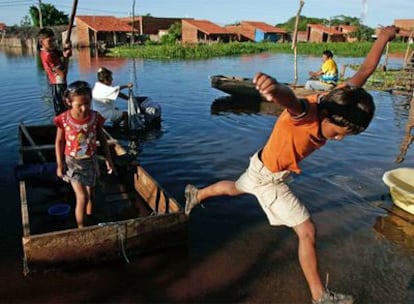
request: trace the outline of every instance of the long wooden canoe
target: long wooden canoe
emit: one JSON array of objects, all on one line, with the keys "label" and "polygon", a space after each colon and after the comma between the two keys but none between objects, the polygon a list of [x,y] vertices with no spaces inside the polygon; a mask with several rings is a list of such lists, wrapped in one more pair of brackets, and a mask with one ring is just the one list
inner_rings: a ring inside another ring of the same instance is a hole
[{"label": "long wooden canoe", "polygon": [[[130,256],[163,248],[185,244],[187,240],[187,227],[188,219],[179,203],[165,192],[143,167],[126,158],[129,155],[116,156],[121,148],[115,139],[108,134],[108,142],[116,164],[117,176],[102,174],[96,188],[96,197],[92,223],[84,228],[77,229],[74,214],[75,202],[73,192],[70,185],[56,178],[54,148],[53,142],[56,130],[54,125],[27,126],[21,125],[18,133],[20,145],[20,165],[15,169],[19,182],[23,234],[22,239],[24,258],[24,275],[30,271],[52,266],[72,265],[81,262],[94,262],[123,257],[128,263]],[[65,217],[55,218],[48,214],[48,207],[61,202],[71,205],[71,212]]]},{"label": "long wooden canoe", "polygon": [[[240,99],[240,97],[252,100],[252,101],[256,100],[257,101],[263,100],[262,97],[255,87],[253,83],[251,78],[249,78],[234,76],[214,75],[210,77],[212,87],[217,89],[232,96],[234,96]],[[307,90],[302,86],[297,86],[289,85],[295,93],[297,97],[302,98],[313,94],[320,93],[320,91],[311,90]]]}]

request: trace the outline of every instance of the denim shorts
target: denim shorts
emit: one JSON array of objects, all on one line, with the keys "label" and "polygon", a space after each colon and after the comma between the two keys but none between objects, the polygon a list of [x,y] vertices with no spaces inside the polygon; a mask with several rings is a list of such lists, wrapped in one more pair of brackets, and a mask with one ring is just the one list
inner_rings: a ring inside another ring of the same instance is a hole
[{"label": "denim shorts", "polygon": [[251,157],[249,166],[245,172],[238,179],[235,184],[236,188],[240,191],[251,194],[256,196],[260,205],[264,211],[269,221],[270,225],[284,225],[289,227],[293,227],[298,225],[310,218],[310,214],[306,208],[292,192],[286,183],[290,178],[290,171],[284,171],[273,173],[267,169],[259,158],[259,152],[257,152]]},{"label": "denim shorts", "polygon": [[79,159],[66,155],[65,160],[67,170],[64,175],[63,179],[68,182],[77,182],[84,186],[95,187],[97,178],[99,175],[99,171],[98,164],[95,154],[89,158]]}]

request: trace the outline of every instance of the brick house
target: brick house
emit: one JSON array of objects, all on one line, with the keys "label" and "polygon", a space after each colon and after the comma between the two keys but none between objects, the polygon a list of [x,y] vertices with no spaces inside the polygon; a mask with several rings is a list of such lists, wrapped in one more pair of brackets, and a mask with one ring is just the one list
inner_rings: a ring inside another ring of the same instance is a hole
[{"label": "brick house", "polygon": [[182,43],[200,43],[223,42],[228,42],[236,40],[236,34],[223,27],[220,26],[207,20],[182,19]]},{"label": "brick house", "polygon": [[319,24],[308,24],[307,27],[307,41],[310,42],[342,42],[346,41],[346,35],[342,32],[338,31],[337,29],[333,27],[329,27]]},{"label": "brick house", "polygon": [[99,46],[100,44],[104,44],[108,46],[112,46],[129,42],[130,37],[133,30],[130,24],[122,19],[111,16],[76,16],[75,20],[76,26],[76,37],[72,43],[74,43],[80,47]]},{"label": "brick house", "polygon": [[335,28],[340,32],[345,34],[346,43],[347,42],[354,42],[358,41],[358,38],[356,37],[350,37],[353,35],[351,34],[355,32],[359,29],[358,28],[357,26],[347,25],[339,25]]},{"label": "brick house", "polygon": [[[136,34],[142,36],[147,36],[150,40],[155,41],[159,41],[160,37],[166,33],[167,33],[169,28],[175,23],[181,23],[182,18],[161,18],[149,16],[135,16],[133,22],[134,20],[134,27],[136,30]],[[126,22],[130,25],[132,24],[132,18],[127,17],[125,18],[119,18]]]},{"label": "brick house", "polygon": [[395,19],[394,21],[394,25],[400,28],[400,30],[398,36],[402,37],[403,42],[408,42],[413,43],[414,41],[413,42],[414,36],[413,38],[414,32],[414,19]]},{"label": "brick house", "polygon": [[77,16],[75,19],[76,29],[73,33],[72,40],[73,44],[80,47],[99,46],[103,44],[107,46],[114,46],[120,44],[130,43],[132,35],[134,35],[134,42],[147,37],[151,40],[159,40],[160,33],[167,31],[170,26],[176,22],[181,22],[181,18],[159,18],[147,16],[138,16],[133,18],[119,18],[111,16]]},{"label": "brick house", "polygon": [[280,28],[275,27],[263,22],[253,21],[243,21],[237,25],[233,25],[225,26],[228,30],[237,34],[238,41],[243,41],[264,42],[262,41],[279,42],[277,41],[283,42],[288,39],[288,32]]}]

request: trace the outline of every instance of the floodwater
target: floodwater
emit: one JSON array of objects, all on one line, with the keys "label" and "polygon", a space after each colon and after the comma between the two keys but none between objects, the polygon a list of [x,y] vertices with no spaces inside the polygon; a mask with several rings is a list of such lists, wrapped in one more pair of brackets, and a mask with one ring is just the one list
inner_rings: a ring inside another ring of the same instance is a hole
[{"label": "floodwater", "polygon": [[[53,112],[49,99],[46,78],[35,56],[2,50],[0,54],[0,147],[1,244],[0,265],[0,302],[39,302],[60,303],[89,302],[125,303],[138,302],[282,303],[310,303],[310,295],[297,260],[297,238],[289,228],[269,226],[254,197],[248,195],[235,198],[221,197],[209,200],[204,207],[195,209],[191,215],[188,246],[145,256],[130,257],[130,265],[121,259],[114,262],[23,276],[20,216],[18,188],[13,176],[13,167],[18,163],[17,129],[18,123],[33,124],[50,123]],[[382,177],[384,171],[401,166],[414,166],[413,150],[409,151],[403,164],[395,164],[408,115],[408,108],[404,98],[384,92],[372,92],[377,108],[375,119],[367,131],[361,135],[348,137],[343,142],[331,142],[302,162],[303,174],[297,177],[291,186],[293,190],[308,207],[318,228],[318,250],[322,278],[328,272],[330,289],[352,293],[360,303],[414,303],[414,225],[380,208],[378,204],[391,208],[392,204]],[[161,131],[146,134],[140,139],[137,158],[155,179],[180,203],[184,202],[184,186],[189,183],[202,186],[221,179],[235,179],[246,169],[250,155],[263,145],[277,117],[250,111],[211,111],[211,103],[225,94],[210,87],[209,76],[217,74],[251,77],[259,70],[275,76],[282,82],[293,82],[293,56],[285,54],[266,54],[205,60],[155,60],[100,58],[83,51],[75,55],[70,65],[69,80],[86,80],[93,84],[97,68],[104,65],[114,71],[114,83],[135,82],[135,92],[150,97],[162,106],[163,118]],[[299,84],[306,80],[307,71],[317,69],[321,63],[319,57],[299,56]],[[338,58],[338,64],[360,63],[362,58]],[[403,65],[400,59],[391,59],[388,64],[395,67]]]}]

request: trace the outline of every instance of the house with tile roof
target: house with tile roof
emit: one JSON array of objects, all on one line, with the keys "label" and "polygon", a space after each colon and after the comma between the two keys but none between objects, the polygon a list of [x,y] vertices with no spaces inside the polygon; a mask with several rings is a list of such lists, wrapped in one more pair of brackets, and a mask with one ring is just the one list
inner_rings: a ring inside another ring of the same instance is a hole
[{"label": "house with tile roof", "polygon": [[132,35],[134,35],[134,41],[142,40],[148,38],[151,40],[158,40],[160,31],[166,31],[174,22],[181,22],[181,18],[159,18],[148,16],[138,16],[133,18],[119,18],[112,16],[88,16],[82,15],[75,17],[76,29],[72,34],[72,43],[77,46],[83,47],[96,46],[103,44],[107,46],[114,46],[116,45],[130,43]]},{"label": "house with tile roof", "polygon": [[136,30],[136,35],[148,37],[152,41],[158,41],[163,34],[167,33],[169,28],[175,23],[181,23],[182,18],[164,18],[148,16],[136,16],[132,19],[131,17],[119,18],[122,20],[133,26]]},{"label": "house with tile roof", "polygon": [[136,30],[132,28],[130,24],[122,19],[111,16],[87,16],[81,15],[75,17],[76,29],[76,33],[73,33],[72,43],[81,47],[97,46],[100,44],[104,44],[111,46],[128,43],[132,32]]},{"label": "house with tile roof", "polygon": [[334,27],[330,27],[320,24],[308,24],[307,27],[307,41],[310,42],[342,42],[346,41],[346,34],[342,32],[341,32]]},{"label": "house with tile roof", "polygon": [[400,30],[398,34],[402,39],[402,41],[407,42],[413,43],[414,41],[414,19],[395,19],[394,21],[394,25],[400,28]]},{"label": "house with tile roof", "polygon": [[201,43],[224,42],[236,41],[236,34],[223,27],[220,26],[207,20],[182,19],[182,43]]},{"label": "house with tile roof", "polygon": [[358,27],[357,26],[347,25],[339,25],[335,27],[337,30],[345,34],[345,41],[348,42],[354,42],[358,41],[358,38],[356,37],[352,37],[352,34],[356,32],[358,29]]},{"label": "house with tile roof", "polygon": [[238,41],[246,41],[261,42],[265,41],[274,42],[283,42],[288,40],[288,34],[285,30],[268,24],[264,22],[254,21],[243,21],[236,25],[231,25],[224,27],[237,34]]}]

